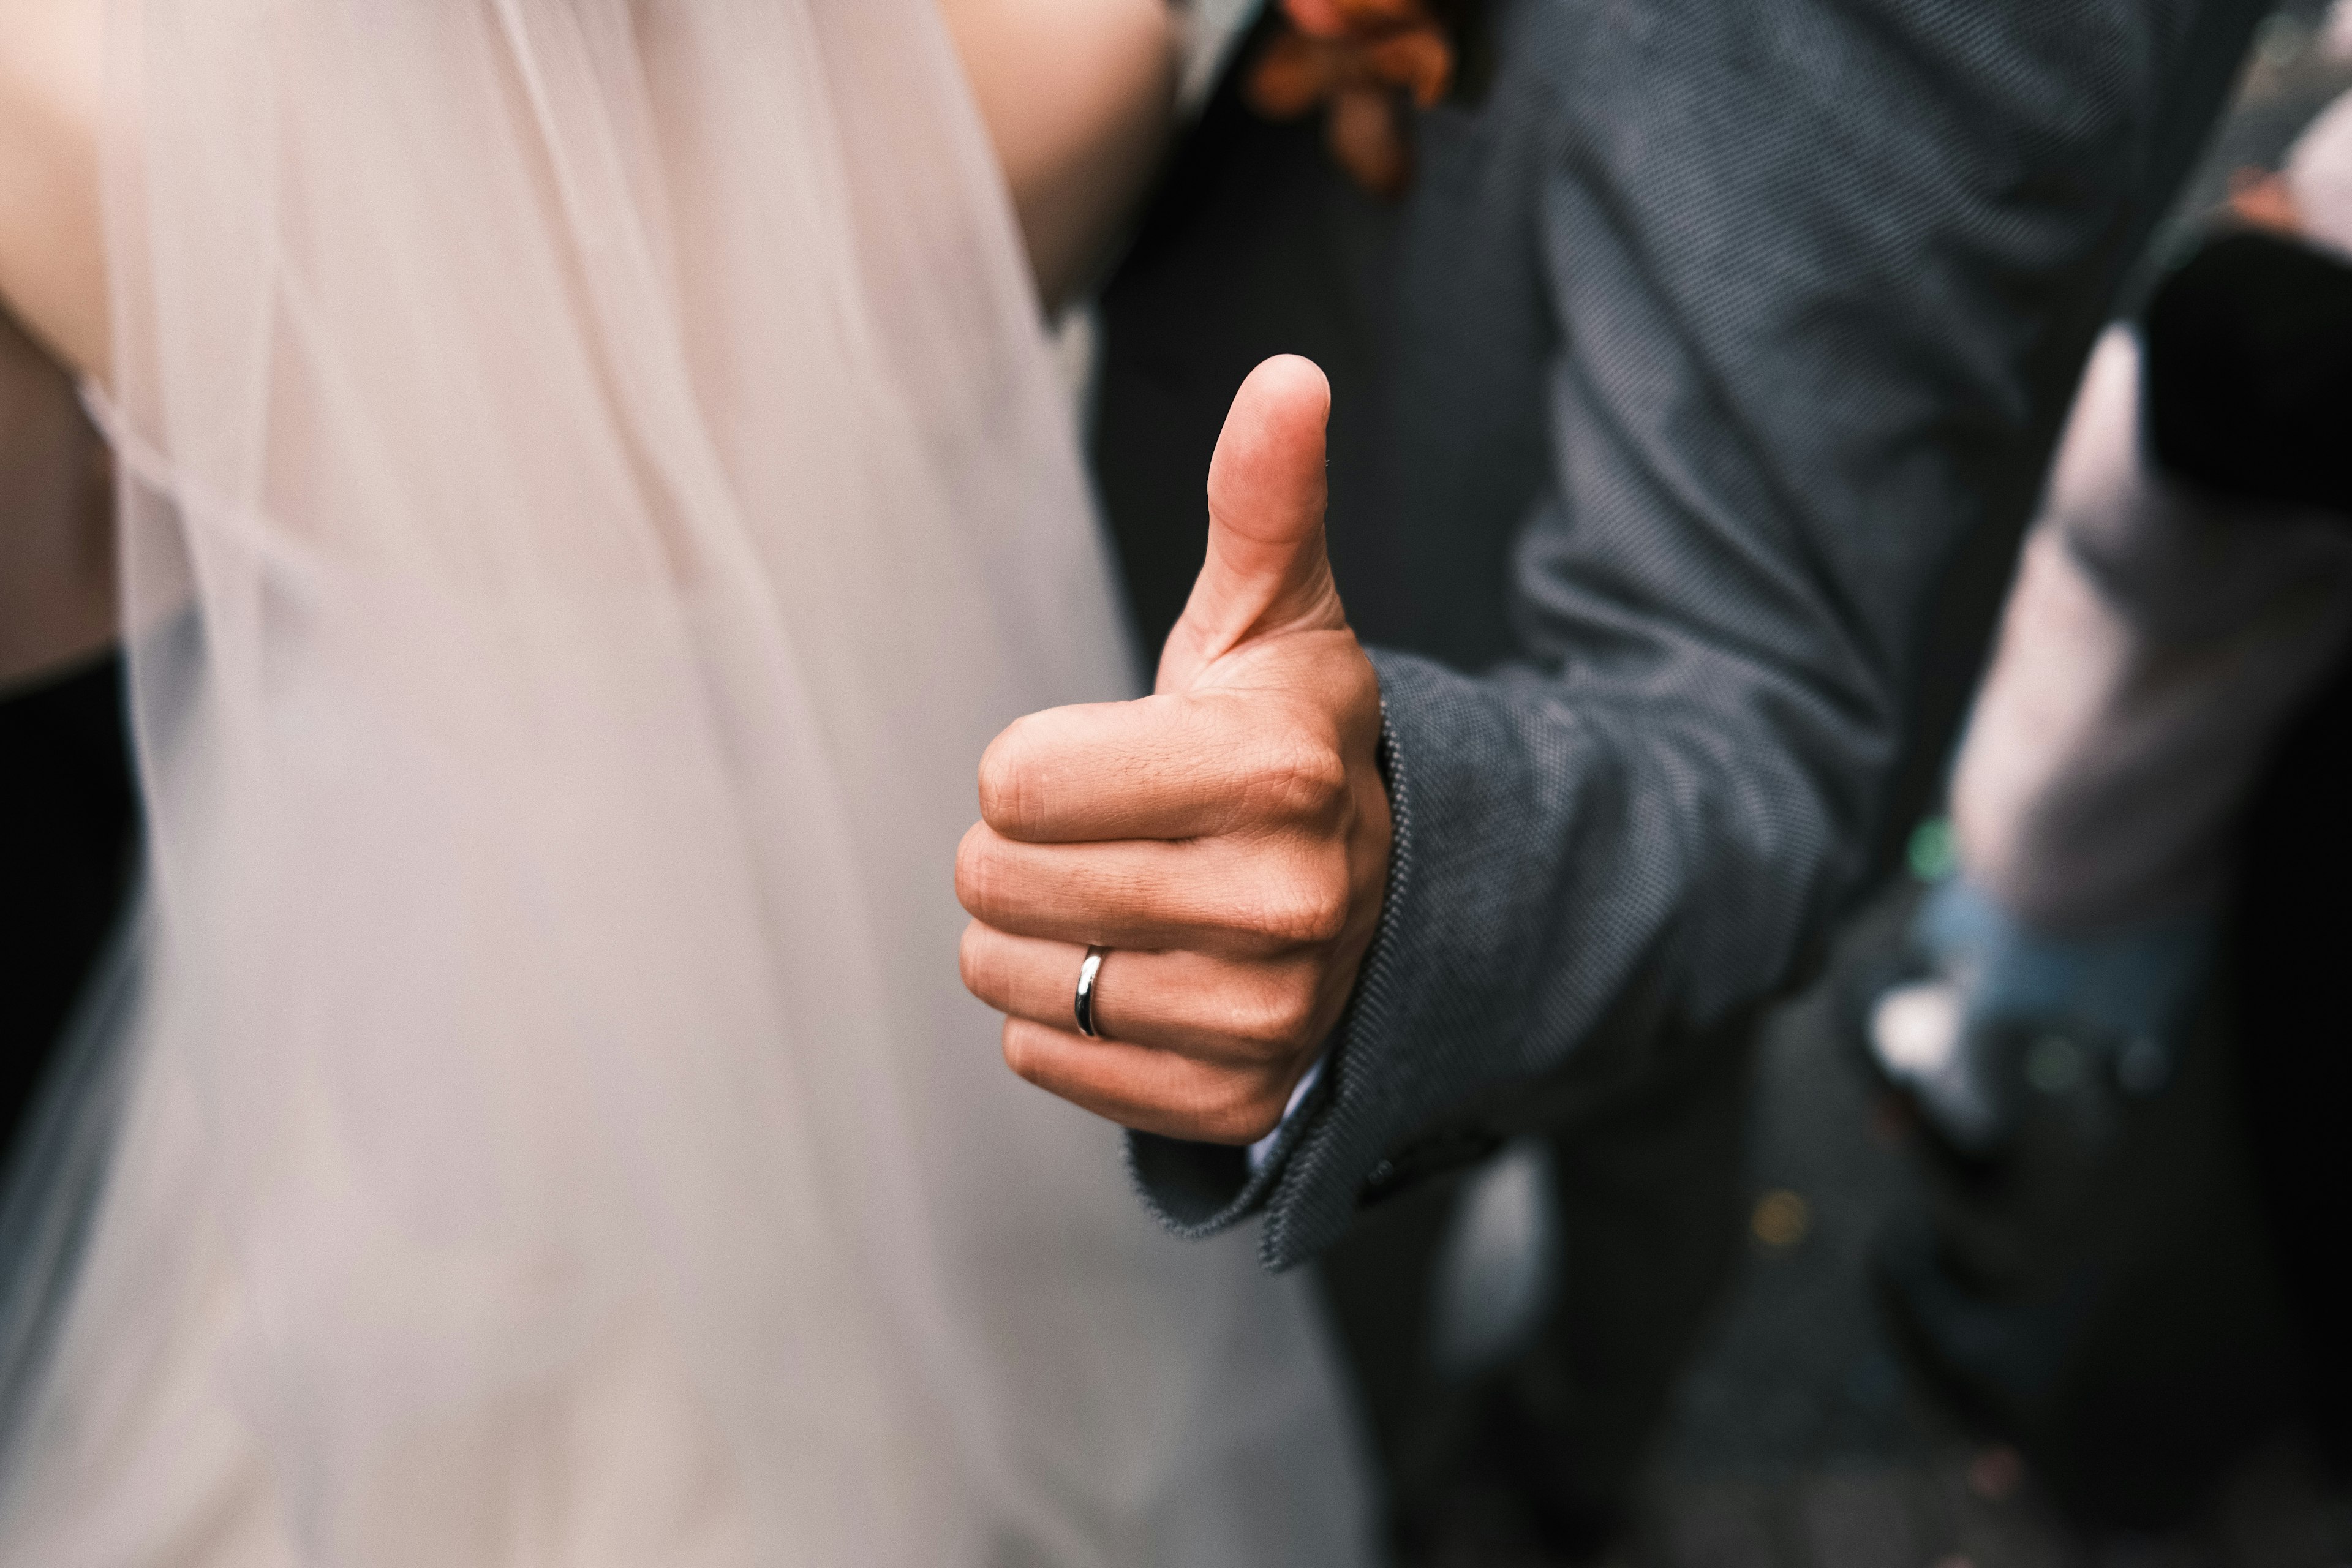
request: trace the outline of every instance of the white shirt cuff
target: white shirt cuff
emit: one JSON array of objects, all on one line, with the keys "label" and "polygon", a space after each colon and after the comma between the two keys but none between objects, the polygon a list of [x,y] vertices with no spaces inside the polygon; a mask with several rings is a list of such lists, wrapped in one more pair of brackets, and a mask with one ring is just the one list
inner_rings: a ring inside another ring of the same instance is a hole
[{"label": "white shirt cuff", "polygon": [[1247,1152],[1248,1168],[1252,1173],[1256,1173],[1270,1156],[1276,1142],[1286,1128],[1301,1103],[1318,1079],[1323,1065],[1323,1059],[1319,1058],[1300,1079],[1291,1093],[1281,1120],[1273,1131],[1249,1146]]}]

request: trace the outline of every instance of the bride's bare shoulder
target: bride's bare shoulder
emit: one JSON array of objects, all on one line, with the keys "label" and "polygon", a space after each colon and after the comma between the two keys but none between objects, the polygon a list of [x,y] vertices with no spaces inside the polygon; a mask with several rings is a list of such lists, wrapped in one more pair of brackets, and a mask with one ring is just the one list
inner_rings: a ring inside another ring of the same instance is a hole
[{"label": "bride's bare shoulder", "polygon": [[[1013,193],[1034,270],[1049,302],[1084,282],[1146,180],[1170,125],[1177,58],[1177,26],[1167,0],[940,0]],[[107,332],[96,141],[102,70],[104,0],[0,0],[0,301],[54,354],[84,373],[103,371]]]},{"label": "bride's bare shoulder", "polygon": [[0,300],[57,355],[84,372],[101,369],[106,354],[105,294],[99,209],[96,138],[102,64],[102,0],[0,0]]},{"label": "bride's bare shoulder", "polygon": [[1046,300],[1055,302],[1085,282],[1148,177],[1171,124],[1179,51],[1178,22],[1167,0],[940,0],[1013,196],[1034,271]]}]

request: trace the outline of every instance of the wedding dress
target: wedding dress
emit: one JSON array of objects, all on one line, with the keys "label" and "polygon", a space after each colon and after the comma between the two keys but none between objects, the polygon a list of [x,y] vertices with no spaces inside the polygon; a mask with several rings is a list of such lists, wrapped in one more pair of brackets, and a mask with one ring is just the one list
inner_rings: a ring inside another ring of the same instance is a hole
[{"label": "wedding dress", "polygon": [[104,154],[114,374],[91,396],[122,472],[125,620],[151,862],[144,913],[0,1219],[11,1274],[0,1335],[7,1426],[0,1564],[269,1568],[281,1564],[1318,1564],[1366,1555],[1360,1473],[1303,1289],[1257,1273],[1247,1244],[1182,1247],[1154,1231],[1119,1179],[1116,1132],[1016,1081],[958,978],[951,865],[984,742],[1023,710],[1134,691],[1074,443],[997,175],[940,24],[920,0],[122,0],[111,18]]}]

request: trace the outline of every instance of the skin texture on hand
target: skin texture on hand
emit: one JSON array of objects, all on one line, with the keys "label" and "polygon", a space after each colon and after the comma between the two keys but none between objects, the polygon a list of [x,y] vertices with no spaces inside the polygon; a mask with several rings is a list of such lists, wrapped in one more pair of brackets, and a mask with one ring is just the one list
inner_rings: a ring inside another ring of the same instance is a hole
[{"label": "skin texture on hand", "polygon": [[[1210,468],[1208,558],[1162,657],[1154,695],[1136,701],[1055,709],[1020,719],[992,743],[980,769],[982,819],[965,837],[956,867],[959,896],[972,916],[961,955],[966,986],[1007,1016],[1003,1042],[1008,1065],[1028,1080],[1123,1125],[1185,1139],[1242,1144],[1269,1132],[1345,1006],[1380,916],[1392,832],[1377,758],[1381,721],[1377,676],[1348,626],[1324,550],[1324,439],[1328,384],[1309,362],[1286,355],[1259,365],[1237,394]],[[1072,1011],[1076,979],[1087,944],[1112,947],[1097,983],[1095,1040],[1077,1034]]]}]

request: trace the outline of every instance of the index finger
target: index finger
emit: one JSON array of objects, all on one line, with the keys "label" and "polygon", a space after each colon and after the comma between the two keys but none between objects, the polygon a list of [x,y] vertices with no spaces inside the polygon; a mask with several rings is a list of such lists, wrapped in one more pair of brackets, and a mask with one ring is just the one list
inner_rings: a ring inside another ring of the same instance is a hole
[{"label": "index finger", "polygon": [[984,753],[979,775],[982,820],[1006,838],[1035,843],[1202,837],[1317,818],[1340,810],[1349,783],[1339,748],[1305,723],[1285,724],[1264,703],[1222,693],[1155,695],[1132,701],[1076,705],[1028,714],[1000,733]]}]

